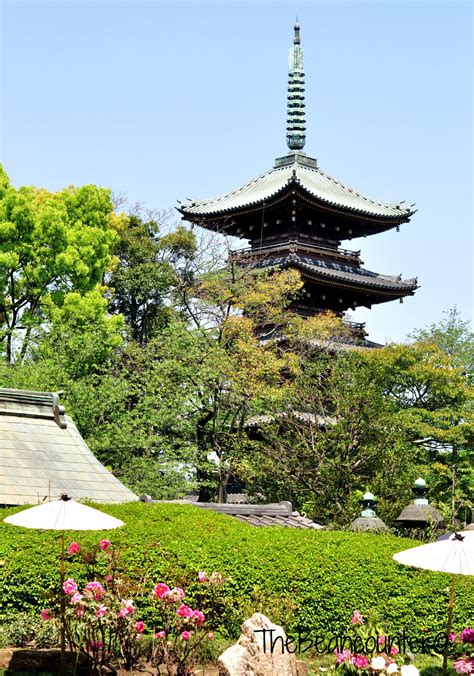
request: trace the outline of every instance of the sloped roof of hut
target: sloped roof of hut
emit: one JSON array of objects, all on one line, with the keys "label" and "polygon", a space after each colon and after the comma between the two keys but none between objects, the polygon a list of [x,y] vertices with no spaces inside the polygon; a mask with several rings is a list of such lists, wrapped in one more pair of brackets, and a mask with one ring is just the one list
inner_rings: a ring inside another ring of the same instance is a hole
[{"label": "sloped roof of hut", "polygon": [[5,389],[0,389],[0,505],[37,504],[65,493],[76,499],[89,499],[94,502],[113,503],[135,501],[137,497],[97,460],[81,436],[71,418],[64,415],[64,409],[59,403],[59,395],[52,393]]}]

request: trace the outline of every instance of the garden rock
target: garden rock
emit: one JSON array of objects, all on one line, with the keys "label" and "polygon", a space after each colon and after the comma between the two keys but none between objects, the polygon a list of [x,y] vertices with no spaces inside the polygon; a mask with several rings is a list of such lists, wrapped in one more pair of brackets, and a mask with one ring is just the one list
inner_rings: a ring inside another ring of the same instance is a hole
[{"label": "garden rock", "polygon": [[[14,648],[0,649],[0,670],[4,670],[10,673],[20,672],[21,673],[31,673],[60,672],[60,650],[54,649],[36,649]],[[91,671],[87,658],[83,655],[77,655],[66,651],[65,658],[66,670],[67,674],[90,675]]]},{"label": "garden rock", "polygon": [[[252,617],[245,621],[241,628],[241,634],[236,644],[227,649],[218,659],[219,676],[298,676],[298,669],[295,655],[286,651],[286,636],[283,628],[272,623],[270,619],[261,613],[255,613]],[[289,643],[290,650],[294,650],[294,645]],[[282,645],[285,646],[284,652],[282,654]],[[265,635],[262,630],[266,630]]]}]

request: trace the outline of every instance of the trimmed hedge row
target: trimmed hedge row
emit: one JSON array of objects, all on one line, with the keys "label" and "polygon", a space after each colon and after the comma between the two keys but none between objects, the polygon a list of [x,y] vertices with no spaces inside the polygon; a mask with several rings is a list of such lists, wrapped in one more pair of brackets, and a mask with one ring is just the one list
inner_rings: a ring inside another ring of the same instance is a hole
[{"label": "trimmed hedge row", "polygon": [[[298,627],[313,634],[326,635],[345,631],[354,607],[366,614],[371,611],[384,618],[388,630],[393,633],[406,629],[411,635],[434,634],[445,629],[450,579],[447,575],[415,570],[395,563],[391,558],[395,552],[414,546],[414,541],[393,536],[329,531],[304,531],[282,528],[253,528],[230,517],[186,505],[133,503],[125,505],[97,507],[125,521],[126,527],[101,533],[71,533],[68,541],[77,540],[85,547],[92,546],[102,537],[109,538],[121,555],[121,567],[129,579],[137,582],[146,571],[148,587],[160,580],[190,588],[190,600],[200,600],[203,589],[195,580],[198,571],[221,571],[226,581],[215,598],[221,634],[235,637],[243,620],[256,610],[261,610],[294,634]],[[60,542],[58,533],[27,530],[2,523],[0,527],[0,622],[18,611],[37,611],[44,606],[44,593],[58,584]],[[454,622],[456,630],[473,623],[474,581],[467,578],[458,578]],[[73,559],[67,561],[66,574],[81,580],[82,569]],[[140,610],[145,620],[147,615],[147,601],[145,597]],[[18,509],[0,511],[1,519]]]}]

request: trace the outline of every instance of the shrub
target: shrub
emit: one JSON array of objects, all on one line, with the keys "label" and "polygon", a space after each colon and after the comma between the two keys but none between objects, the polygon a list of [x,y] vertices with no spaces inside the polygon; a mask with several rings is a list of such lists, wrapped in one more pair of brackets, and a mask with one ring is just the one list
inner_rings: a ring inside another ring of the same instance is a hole
[{"label": "shrub", "polygon": [[[414,634],[436,633],[445,629],[449,596],[449,576],[397,565],[392,559],[393,553],[414,546],[414,541],[389,535],[330,531],[303,531],[277,527],[255,528],[229,517],[187,505],[131,503],[117,506],[99,506],[105,511],[123,520],[126,527],[100,534],[80,533],[81,543],[95,545],[99,537],[110,538],[121,555],[117,571],[133,584],[151,584],[164,579],[171,586],[187,587],[189,605],[201,607],[202,586],[196,581],[197,572],[219,570],[227,582],[215,590],[214,605],[219,634],[224,638],[235,638],[244,619],[255,611],[264,612],[275,622],[283,625],[290,634],[302,631],[322,635],[344,631],[349,613],[356,607],[365,615],[371,610],[383,619],[388,632],[395,633],[403,628]],[[39,611],[44,605],[44,592],[57,588],[59,577],[59,534],[21,529],[0,523],[0,622],[15,612]],[[474,584],[467,577],[458,580],[454,624],[459,631],[470,623],[474,602]],[[85,584],[86,578],[80,565],[72,558],[67,564],[66,575],[73,577],[80,586]],[[145,598],[139,607],[140,615],[146,623],[152,619],[152,604]],[[5,510],[4,516],[16,510]]]}]

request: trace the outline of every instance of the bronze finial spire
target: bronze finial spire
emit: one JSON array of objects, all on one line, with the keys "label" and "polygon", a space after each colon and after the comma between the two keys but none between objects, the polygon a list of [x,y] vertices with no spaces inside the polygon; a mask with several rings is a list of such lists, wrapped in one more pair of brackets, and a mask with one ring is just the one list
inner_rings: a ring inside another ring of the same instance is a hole
[{"label": "bronze finial spire", "polygon": [[289,58],[289,73],[287,103],[287,122],[286,135],[288,147],[292,150],[300,150],[304,148],[305,142],[306,123],[305,116],[305,90],[303,56],[303,50],[300,44],[300,26],[297,18],[294,28],[294,36],[293,45],[290,49]]}]

